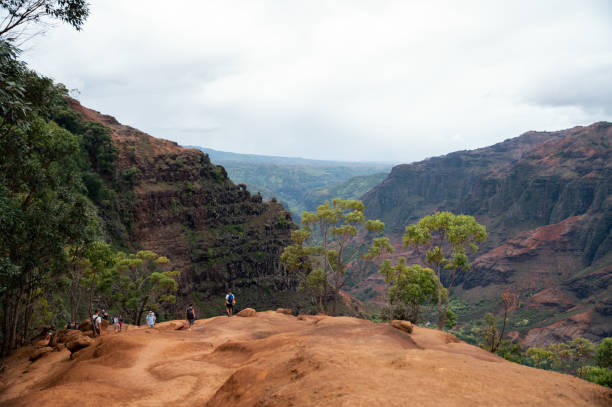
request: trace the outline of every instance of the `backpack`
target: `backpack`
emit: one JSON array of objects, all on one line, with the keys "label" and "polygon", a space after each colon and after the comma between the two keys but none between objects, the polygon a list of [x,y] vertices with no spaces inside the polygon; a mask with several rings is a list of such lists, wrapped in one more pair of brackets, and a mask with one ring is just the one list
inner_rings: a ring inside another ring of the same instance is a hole
[{"label": "backpack", "polygon": [[229,304],[234,305],[235,303],[235,299],[233,294],[229,294],[227,298],[227,304]]},{"label": "backpack", "polygon": [[193,310],[190,306],[187,310],[187,315],[188,319],[194,319],[194,315]]}]

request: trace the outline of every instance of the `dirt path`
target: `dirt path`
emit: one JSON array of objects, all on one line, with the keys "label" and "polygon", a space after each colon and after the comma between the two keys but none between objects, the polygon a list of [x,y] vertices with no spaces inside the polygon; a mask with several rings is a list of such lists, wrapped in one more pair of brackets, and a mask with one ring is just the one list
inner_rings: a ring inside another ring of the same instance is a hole
[{"label": "dirt path", "polygon": [[508,362],[485,351],[458,341],[449,334],[417,327],[411,336],[386,325],[351,318],[309,317],[301,319],[273,312],[263,312],[252,318],[219,317],[198,321],[192,331],[170,329],[174,323],[165,323],[154,329],[136,328],[125,333],[105,335],[93,345],[76,353],[71,361],[69,351],[53,352],[34,362],[27,361],[27,349],[9,359],[0,394],[0,406],[68,406],[76,403],[97,406],[129,405],[134,406],[361,406],[404,406],[408,405],[431,406],[538,406],[612,406],[612,391],[570,376],[530,368]]}]

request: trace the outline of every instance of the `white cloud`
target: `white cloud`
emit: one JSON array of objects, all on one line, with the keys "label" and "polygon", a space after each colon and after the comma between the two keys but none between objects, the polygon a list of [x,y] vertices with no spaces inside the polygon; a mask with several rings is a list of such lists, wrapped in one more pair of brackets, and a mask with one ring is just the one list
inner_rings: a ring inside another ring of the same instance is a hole
[{"label": "white cloud", "polygon": [[301,156],[326,159],[411,161],[460,149],[486,146],[529,130],[555,130],[612,118],[611,88],[612,39],[611,9],[607,2],[543,1],[539,2],[449,1],[425,2],[310,1],[212,2],[182,1],[172,9],[166,1],[94,2],[90,19],[81,33],[61,26],[37,41],[26,57],[33,67],[72,88],[79,87],[83,104],[117,117],[120,121],[163,138],[235,152]]}]

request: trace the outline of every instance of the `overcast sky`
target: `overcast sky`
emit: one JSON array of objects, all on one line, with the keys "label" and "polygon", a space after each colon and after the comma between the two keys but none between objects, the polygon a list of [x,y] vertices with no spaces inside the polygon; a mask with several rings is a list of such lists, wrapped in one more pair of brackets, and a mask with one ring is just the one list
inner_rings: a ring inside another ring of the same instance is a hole
[{"label": "overcast sky", "polygon": [[35,70],[80,91],[77,97],[86,106],[114,116],[119,120],[159,138],[232,152],[328,159],[409,162],[458,150],[484,147],[530,130],[555,130],[612,119],[612,1],[302,1],[211,1],[91,0],[91,15],[81,32],[60,25],[27,43],[25,58]]}]

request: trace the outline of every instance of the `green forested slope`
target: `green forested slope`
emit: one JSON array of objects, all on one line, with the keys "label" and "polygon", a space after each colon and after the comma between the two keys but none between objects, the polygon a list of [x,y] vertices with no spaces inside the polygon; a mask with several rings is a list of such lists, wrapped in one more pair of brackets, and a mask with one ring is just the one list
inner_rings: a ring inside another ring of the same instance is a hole
[{"label": "green forested slope", "polygon": [[[285,205],[291,212],[294,220],[299,221],[299,217],[304,210],[312,210],[326,199],[337,196],[327,196],[324,190],[337,191],[349,198],[356,198],[367,191],[370,187],[375,185],[375,180],[384,178],[380,173],[387,172],[392,168],[390,163],[371,163],[324,161],[298,158],[229,153],[206,148],[194,147],[208,154],[212,162],[224,167],[232,181],[245,184],[250,192],[255,193],[260,192],[265,199],[275,198]],[[353,177],[369,176],[374,174],[378,174],[373,178],[360,178],[343,186],[339,186]]]}]

